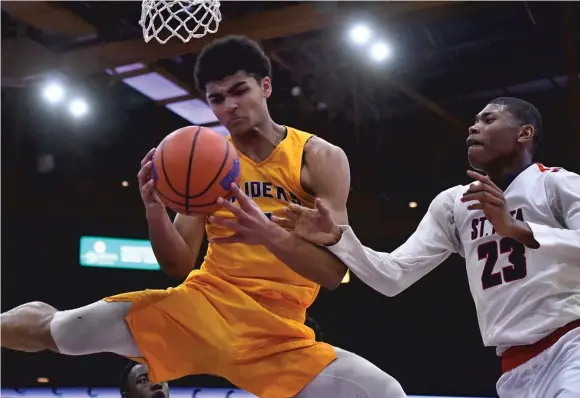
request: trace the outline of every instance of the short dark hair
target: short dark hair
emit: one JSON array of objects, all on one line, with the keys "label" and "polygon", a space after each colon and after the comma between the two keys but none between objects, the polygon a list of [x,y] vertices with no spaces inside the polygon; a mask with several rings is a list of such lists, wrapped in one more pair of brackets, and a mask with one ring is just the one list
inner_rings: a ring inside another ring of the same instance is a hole
[{"label": "short dark hair", "polygon": [[533,104],[521,99],[513,97],[500,97],[491,101],[490,104],[502,105],[506,106],[508,112],[518,120],[523,125],[532,125],[536,131],[533,139],[533,150],[535,151],[543,135],[543,129],[542,118],[540,112]]},{"label": "short dark hair", "polygon": [[207,83],[221,80],[238,72],[243,71],[260,80],[266,77],[271,77],[271,65],[270,61],[258,43],[244,36],[234,35],[230,35],[215,41],[205,46],[197,58],[194,73],[195,83],[198,90],[205,93],[205,87]]},{"label": "short dark hair", "polygon": [[121,375],[121,377],[119,387],[121,396],[125,396],[124,395],[129,393],[129,383],[128,379],[130,374],[132,370],[138,363],[133,361],[130,361],[123,369]]}]

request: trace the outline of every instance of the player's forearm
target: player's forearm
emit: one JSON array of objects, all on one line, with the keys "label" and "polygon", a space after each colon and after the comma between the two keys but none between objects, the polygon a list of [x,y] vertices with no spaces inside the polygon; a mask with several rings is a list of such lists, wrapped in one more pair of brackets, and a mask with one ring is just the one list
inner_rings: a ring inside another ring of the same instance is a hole
[{"label": "player's forearm", "polygon": [[331,290],[339,286],[347,271],[346,266],[335,256],[325,249],[310,243],[298,237],[292,233],[280,227],[274,227],[269,237],[266,246],[272,253],[295,272],[302,276]]},{"label": "player's forearm", "polygon": [[172,276],[181,278],[186,276],[194,266],[196,255],[193,254],[184,240],[178,232],[166,212],[163,213],[147,214],[147,218],[150,240],[155,255],[163,271],[167,274]]},{"label": "player's forearm", "polygon": [[576,260],[580,259],[580,230],[571,230],[551,227],[543,225],[518,221],[512,230],[510,237],[531,248],[555,253],[559,256],[565,256]]},{"label": "player's forearm", "polygon": [[[342,226],[343,233],[339,243],[327,248],[346,264],[349,269],[363,282],[377,291],[387,296],[392,297],[400,293],[417,281],[432,270],[449,256],[449,252],[440,250],[430,251],[427,245],[416,250],[417,243],[411,238],[402,246],[392,253],[378,252],[363,245],[358,239],[350,227]],[[422,246],[423,242],[418,242]]]}]

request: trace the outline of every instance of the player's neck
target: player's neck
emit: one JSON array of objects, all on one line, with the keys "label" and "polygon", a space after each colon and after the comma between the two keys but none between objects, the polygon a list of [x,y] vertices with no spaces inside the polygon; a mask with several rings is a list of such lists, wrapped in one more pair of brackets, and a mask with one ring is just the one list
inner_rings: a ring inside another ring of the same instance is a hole
[{"label": "player's neck", "polygon": [[268,118],[266,122],[261,125],[255,127],[253,130],[243,134],[232,136],[232,140],[237,150],[249,158],[256,162],[260,162],[266,159],[286,136],[286,127],[277,124]]},{"label": "player's neck", "polygon": [[502,189],[506,189],[509,184],[513,181],[513,179],[529,166],[532,162],[531,156],[524,152],[521,156],[515,157],[512,161],[507,164],[486,170],[486,174],[490,177],[492,181]]}]

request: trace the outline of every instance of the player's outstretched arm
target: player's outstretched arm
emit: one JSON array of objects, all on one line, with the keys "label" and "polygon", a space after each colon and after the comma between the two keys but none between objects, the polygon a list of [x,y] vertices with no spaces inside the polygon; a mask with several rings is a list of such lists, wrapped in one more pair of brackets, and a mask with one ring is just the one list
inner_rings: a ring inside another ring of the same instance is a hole
[{"label": "player's outstretched arm", "polygon": [[562,228],[555,228],[530,222],[526,222],[527,230],[523,227],[519,241],[534,240],[538,245],[538,250],[548,251],[556,253],[560,256],[565,256],[575,260],[580,259],[580,175],[560,168],[557,172],[549,172],[545,180],[546,195],[553,213],[562,224]]},{"label": "player's outstretched arm", "polygon": [[293,229],[293,233],[313,243],[325,245],[347,265],[361,280],[378,291],[388,296],[393,296],[401,292],[441,263],[453,252],[461,252],[461,246],[455,234],[453,218],[453,201],[462,192],[459,186],[443,192],[434,199],[415,233],[401,246],[392,253],[377,252],[363,245],[358,239],[351,228],[345,225],[339,226],[334,220],[323,201],[317,201],[317,208],[309,209],[293,204],[277,217],[273,217],[274,221],[282,226]]},{"label": "player's outstretched arm", "polygon": [[460,243],[455,234],[455,228],[453,222],[453,204],[455,197],[459,194],[461,187],[457,186],[440,193],[432,202],[426,214],[415,231],[404,244],[391,253],[378,252],[363,245],[358,239],[351,228],[347,226],[341,226],[342,234],[338,243],[327,248],[344,262],[358,278],[377,291],[388,296],[396,295],[404,290],[431,271],[449,257],[451,253],[461,251]]}]

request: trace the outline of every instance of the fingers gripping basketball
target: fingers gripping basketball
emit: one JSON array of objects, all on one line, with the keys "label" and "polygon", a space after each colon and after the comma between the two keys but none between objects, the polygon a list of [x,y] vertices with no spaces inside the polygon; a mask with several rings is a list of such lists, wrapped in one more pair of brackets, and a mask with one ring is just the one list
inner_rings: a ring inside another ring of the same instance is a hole
[{"label": "fingers gripping basketball", "polygon": [[204,213],[212,213],[220,207],[216,201],[219,196],[227,198],[231,195],[230,186],[232,182],[239,183],[240,171],[240,165],[237,153],[232,144],[221,135],[206,127],[188,126],[177,130],[165,137],[156,149],[153,161],[152,174],[155,181],[155,189],[159,197],[168,207],[181,214]]}]

